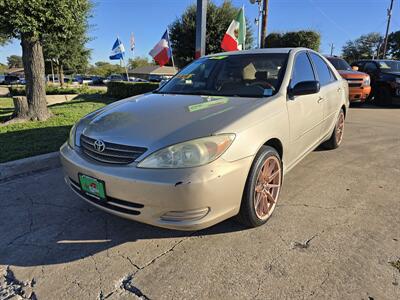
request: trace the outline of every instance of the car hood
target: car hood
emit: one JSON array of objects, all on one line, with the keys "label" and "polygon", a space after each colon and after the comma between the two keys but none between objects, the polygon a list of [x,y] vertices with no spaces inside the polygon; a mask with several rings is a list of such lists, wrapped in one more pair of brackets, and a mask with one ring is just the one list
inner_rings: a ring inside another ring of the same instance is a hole
[{"label": "car hood", "polygon": [[180,142],[196,138],[212,135],[250,111],[256,108],[260,102],[265,102],[265,98],[219,97],[214,97],[191,95],[148,94],[123,100],[108,106],[85,122],[85,127],[82,131],[84,135],[109,142],[134,146],[146,147],[150,150],[154,150]]},{"label": "car hood", "polygon": [[367,76],[368,74],[361,72],[353,70],[341,70],[337,72],[344,78],[361,78]]},{"label": "car hood", "polygon": [[400,72],[384,72],[382,73],[392,75],[398,77],[400,76]]}]

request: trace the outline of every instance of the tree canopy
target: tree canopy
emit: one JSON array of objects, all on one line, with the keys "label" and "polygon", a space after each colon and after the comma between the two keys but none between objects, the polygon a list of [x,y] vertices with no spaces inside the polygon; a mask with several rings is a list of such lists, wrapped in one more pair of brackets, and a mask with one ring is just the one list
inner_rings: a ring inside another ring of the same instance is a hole
[{"label": "tree canopy", "polygon": [[343,58],[350,62],[361,59],[367,59],[376,58],[380,54],[382,54],[383,50],[383,45],[382,47],[383,40],[383,36],[379,33],[371,33],[362,35],[358,38],[354,40],[347,41],[342,49],[342,54]]},{"label": "tree canopy", "polygon": [[132,59],[131,57],[128,61],[128,66],[130,69],[134,69],[139,67],[151,65],[154,65],[154,62],[150,62],[146,57],[141,57],[139,56]]},{"label": "tree canopy", "polygon": [[400,29],[399,31],[393,32],[389,35],[388,40],[388,54],[394,59],[400,60]]},{"label": "tree canopy", "polygon": [[28,104],[28,111],[17,117],[34,120],[46,120],[50,115],[46,105],[45,92],[43,44],[49,36],[61,43],[73,39],[75,34],[82,28],[82,24],[86,24],[89,16],[91,5],[89,0],[76,0],[72,1],[60,0],[33,0],[29,1],[23,0],[0,0],[0,35],[4,40],[14,38],[21,40],[23,62],[26,80],[26,92]]},{"label": "tree canopy", "polygon": [[7,58],[7,62],[8,68],[22,68],[23,66],[22,57],[17,55],[12,55],[8,57]]},{"label": "tree canopy", "polygon": [[295,31],[283,33],[271,33],[266,37],[265,42],[265,48],[275,48],[296,47],[303,47],[312,49],[316,51],[319,51],[321,41],[321,37],[319,33],[315,31],[307,30],[302,30],[298,31]]},{"label": "tree canopy", "polygon": [[[174,21],[169,27],[171,43],[175,62],[178,67],[183,67],[194,59],[195,49],[196,5],[190,5],[181,16]],[[219,7],[211,1],[208,2],[207,9],[206,51],[206,54],[218,53],[222,51],[221,46],[220,47],[222,39],[231,22],[237,15],[240,8],[235,8],[230,0],[226,0]],[[246,49],[252,48],[253,38],[250,23],[246,20]]]},{"label": "tree canopy", "polygon": [[107,77],[111,75],[112,74],[121,74],[125,73],[125,69],[119,65],[115,64],[112,64],[108,62],[98,61],[100,62],[96,62],[94,66],[90,66],[88,69],[88,73],[92,75],[97,75],[103,77]]},{"label": "tree canopy", "polygon": [[1,74],[7,69],[7,65],[0,63],[0,74]]}]

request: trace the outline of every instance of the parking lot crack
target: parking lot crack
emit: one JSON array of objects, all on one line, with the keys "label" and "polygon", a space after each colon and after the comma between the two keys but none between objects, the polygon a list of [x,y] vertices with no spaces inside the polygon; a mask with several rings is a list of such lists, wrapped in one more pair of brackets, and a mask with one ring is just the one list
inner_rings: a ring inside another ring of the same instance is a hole
[{"label": "parking lot crack", "polygon": [[330,277],[330,273],[329,270],[326,274],[326,275],[319,285],[314,289],[311,291],[309,295],[311,296],[315,295],[316,291],[320,289],[322,289],[323,286],[329,278]]},{"label": "parking lot crack", "polygon": [[293,242],[292,247],[292,249],[308,249],[310,245],[310,242],[320,234],[324,232],[324,230],[319,233],[315,234],[311,237],[303,242],[299,242],[297,241]]},{"label": "parking lot crack", "polygon": [[31,290],[35,283],[35,281],[33,278],[29,281],[25,282],[19,280],[15,277],[14,273],[8,265],[5,270],[4,269],[0,278],[0,299],[10,299],[16,297],[20,297],[20,299],[27,299],[36,300],[37,298],[34,292],[30,290],[29,296],[28,293],[29,289]]},{"label": "parking lot crack", "polygon": [[136,296],[140,299],[147,300],[151,299],[142,292],[142,291],[133,284],[133,278],[134,278],[132,274],[128,275],[122,279],[120,287],[123,291],[127,291],[134,294]]},{"label": "parking lot crack", "polygon": [[154,263],[159,259],[164,256],[174,251],[174,249],[184,241],[190,237],[191,236],[187,237],[186,237],[180,240],[171,247],[158,255],[143,265],[144,266],[139,267],[139,269],[138,271],[145,269],[145,268]]},{"label": "parking lot crack", "polygon": [[100,284],[100,288],[102,288],[103,284],[103,280],[102,275],[98,268],[97,263],[94,257],[92,256],[94,255],[90,255],[90,257],[93,262],[95,270],[98,275],[100,283],[99,286]]}]

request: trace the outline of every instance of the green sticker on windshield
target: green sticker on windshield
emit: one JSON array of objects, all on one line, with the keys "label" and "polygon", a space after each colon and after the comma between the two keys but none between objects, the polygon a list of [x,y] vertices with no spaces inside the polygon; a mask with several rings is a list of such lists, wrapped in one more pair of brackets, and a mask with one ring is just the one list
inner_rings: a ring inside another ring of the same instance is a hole
[{"label": "green sticker on windshield", "polygon": [[210,59],[219,60],[224,59],[228,56],[226,55],[222,56],[214,56],[208,58]]},{"label": "green sticker on windshield", "polygon": [[201,103],[188,106],[188,108],[189,112],[193,112],[210,108],[215,106],[218,105],[226,104],[229,100],[228,98],[224,97],[213,97],[215,98],[219,98],[216,100],[214,100]]}]

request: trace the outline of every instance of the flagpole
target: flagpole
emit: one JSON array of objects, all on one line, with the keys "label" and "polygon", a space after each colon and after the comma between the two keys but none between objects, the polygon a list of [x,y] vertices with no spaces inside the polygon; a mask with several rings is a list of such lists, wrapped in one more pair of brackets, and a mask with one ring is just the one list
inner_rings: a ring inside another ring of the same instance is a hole
[{"label": "flagpole", "polygon": [[[132,54],[132,59],[134,59],[134,48],[135,46],[134,41],[134,37],[133,32],[131,32],[130,41],[130,47]],[[133,40],[133,44],[132,42]]]},{"label": "flagpole", "polygon": [[122,60],[126,73],[128,83],[129,81],[129,77],[128,70],[126,66],[125,61],[123,57],[123,56],[122,54],[122,59],[120,60]]},{"label": "flagpole", "polygon": [[242,11],[244,24],[245,32],[243,33],[244,35],[243,49],[241,50],[246,50],[245,46],[246,38],[246,31],[247,33],[246,23],[244,9],[244,5],[242,5]]},{"label": "flagpole", "polygon": [[[171,51],[171,58],[174,70],[176,70],[174,62],[173,53],[171,45],[168,45],[170,47]],[[168,43],[170,44],[169,31],[167,27],[167,31]]]}]

